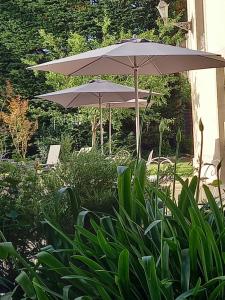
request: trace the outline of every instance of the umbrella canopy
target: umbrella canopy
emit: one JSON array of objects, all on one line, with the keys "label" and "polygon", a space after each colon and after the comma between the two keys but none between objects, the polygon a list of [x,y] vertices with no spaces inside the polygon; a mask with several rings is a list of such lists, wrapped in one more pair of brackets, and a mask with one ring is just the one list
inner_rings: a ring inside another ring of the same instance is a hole
[{"label": "umbrella canopy", "polygon": [[117,74],[133,74],[133,68],[139,68],[139,74],[150,74],[155,75],[168,74],[197,69],[216,68],[225,67],[225,60],[218,55],[206,52],[193,50],[185,48],[156,43],[141,39],[132,39],[113,45],[89,51],[79,54],[30,67],[31,69],[35,70],[50,71],[64,74],[65,75],[84,75]]},{"label": "umbrella canopy", "polygon": [[[77,107],[84,105],[95,104],[99,104],[100,98],[102,104],[109,102],[124,102],[131,99],[135,97],[135,89],[132,87],[125,86],[108,81],[104,80],[93,80],[86,84],[46,94],[38,95],[36,97],[51,101],[59,104],[66,108]],[[145,90],[139,90],[139,95],[142,97],[147,97],[149,94],[149,92]],[[156,93],[151,93],[154,95],[159,95]]]},{"label": "umbrella canopy", "polygon": [[[36,96],[36,97],[51,101],[60,104],[66,108],[78,107],[83,105],[94,104],[98,104],[100,109],[100,115],[101,147],[103,153],[103,137],[102,114],[102,104],[108,102],[112,102],[117,101],[124,102],[131,99],[135,96],[135,89],[131,87],[125,86],[108,81],[104,80],[93,80],[86,84],[76,87],[70,88],[55,92]],[[143,97],[147,97],[149,94],[149,92],[144,90],[139,90],[140,95]]]},{"label": "umbrella canopy", "polygon": [[89,51],[79,54],[45,63],[31,67],[31,69],[37,70],[58,72],[67,75],[124,74],[134,74],[134,79],[136,106],[136,132],[137,152],[140,157],[139,138],[140,133],[139,126],[139,110],[138,101],[139,97],[138,90],[138,74],[147,74],[158,75],[175,73],[188,70],[225,67],[225,60],[220,56],[215,54],[178,47],[153,42],[143,39],[137,39],[133,38],[114,45]]}]

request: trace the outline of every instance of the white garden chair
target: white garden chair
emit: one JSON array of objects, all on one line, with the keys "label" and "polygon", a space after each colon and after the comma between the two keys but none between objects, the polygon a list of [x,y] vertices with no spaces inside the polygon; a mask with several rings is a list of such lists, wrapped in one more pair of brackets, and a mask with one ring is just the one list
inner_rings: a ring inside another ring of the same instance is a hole
[{"label": "white garden chair", "polygon": [[41,164],[41,166],[43,166],[47,168],[51,168],[56,166],[59,162],[59,157],[61,146],[62,145],[50,145],[49,151],[48,153],[47,160],[46,164]]}]

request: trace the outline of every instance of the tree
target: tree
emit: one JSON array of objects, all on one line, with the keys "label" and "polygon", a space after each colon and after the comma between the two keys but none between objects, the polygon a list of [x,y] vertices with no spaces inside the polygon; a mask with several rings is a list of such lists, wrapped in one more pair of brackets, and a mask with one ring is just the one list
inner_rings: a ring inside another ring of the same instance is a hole
[{"label": "tree", "polygon": [[13,83],[15,91],[19,94],[29,99],[35,94],[39,94],[45,89],[50,89],[45,83],[44,76],[40,73],[35,79],[34,75],[26,70],[26,60],[34,59],[39,63],[43,61],[50,60],[51,56],[48,50],[42,43],[42,39],[39,33],[42,29],[58,38],[58,45],[62,56],[66,56],[69,51],[65,45],[71,32],[75,32],[84,37],[85,40],[94,40],[101,41],[103,34],[100,24],[104,15],[108,16],[111,21],[110,30],[110,34],[118,36],[122,27],[124,32],[128,32],[135,33],[154,27],[157,16],[157,12],[155,8],[157,0],[139,1],[130,1],[100,0],[95,2],[88,0],[44,0],[40,1],[26,0],[2,0],[0,3],[0,67],[1,71],[0,78],[0,90],[4,90],[5,81],[9,80]]},{"label": "tree", "polygon": [[28,142],[36,130],[38,126],[37,121],[33,122],[27,118],[28,108],[28,101],[21,98],[19,95],[15,96],[13,94],[13,90],[10,83],[8,82],[6,87],[7,93],[7,108],[8,112],[0,112],[0,119],[6,127],[6,129],[10,134],[14,146],[18,155],[19,155],[23,158],[25,158],[27,152]]},{"label": "tree", "polygon": [[[0,2],[0,64],[2,71],[0,78],[0,90],[5,84],[6,79],[10,79],[13,83],[16,93],[27,99],[32,99],[36,95],[81,84],[93,78],[87,76],[67,78],[59,74],[34,73],[25,69],[28,65],[43,62],[112,44],[124,38],[130,38],[134,33],[141,37],[156,41],[173,44],[180,43],[183,39],[183,34],[169,22],[165,26],[161,21],[157,21],[158,13],[156,7],[159,0],[100,0],[96,1],[82,0],[44,0],[40,1],[24,0],[8,0]],[[36,132],[34,139],[38,145],[47,141],[45,148],[54,140],[58,142],[61,135],[70,131],[74,138],[75,147],[79,147],[87,143],[91,143],[91,121],[86,118],[88,109],[76,109],[69,111],[47,102],[39,102],[37,100],[30,103],[29,112],[31,116],[39,116],[39,128]],[[181,76],[166,76],[160,77],[140,76],[140,88],[159,91],[164,95],[156,100],[156,104],[153,109],[146,111],[142,113],[144,122],[143,131],[143,145],[146,149],[157,147],[158,123],[163,112],[169,118],[174,118],[173,111],[168,104],[171,100],[177,111],[174,124],[175,129],[179,122],[177,117],[182,110],[186,99],[180,106],[174,104],[184,97],[183,88],[178,86]],[[132,110],[114,110],[114,134],[127,143],[127,137],[135,130]],[[108,79],[122,84],[133,85],[133,80],[131,76],[103,76],[102,79]],[[170,15],[173,19],[184,7],[184,0],[170,3]],[[95,120],[93,130],[98,124],[97,109],[95,114],[90,113]],[[107,111],[104,116],[104,122],[107,127]],[[181,80],[182,84],[186,84],[186,80]],[[150,134],[155,138],[149,139]],[[172,138],[169,144],[173,144]]]}]

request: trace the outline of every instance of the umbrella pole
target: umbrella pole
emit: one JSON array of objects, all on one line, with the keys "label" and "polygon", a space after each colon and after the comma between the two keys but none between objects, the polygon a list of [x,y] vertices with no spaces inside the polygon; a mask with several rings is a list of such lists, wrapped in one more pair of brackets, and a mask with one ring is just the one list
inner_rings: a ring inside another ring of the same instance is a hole
[{"label": "umbrella pole", "polygon": [[112,153],[112,115],[111,106],[109,103],[109,153],[110,157]]},{"label": "umbrella pole", "polygon": [[100,117],[100,135],[101,151],[103,155],[103,131],[102,116],[102,98],[103,97],[99,96],[99,101]]},{"label": "umbrella pole", "polygon": [[139,108],[138,97],[139,99],[138,90],[138,69],[136,61],[136,57],[134,57],[134,76],[135,94],[135,101],[136,119],[136,142],[137,158],[141,158],[140,140],[140,127],[139,112]]}]

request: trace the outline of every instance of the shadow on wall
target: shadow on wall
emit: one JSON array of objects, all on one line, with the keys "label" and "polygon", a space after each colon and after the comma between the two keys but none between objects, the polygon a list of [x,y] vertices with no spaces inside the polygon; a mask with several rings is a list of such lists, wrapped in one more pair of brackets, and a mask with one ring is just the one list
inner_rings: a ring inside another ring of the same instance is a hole
[{"label": "shadow on wall", "polygon": [[198,149],[200,149],[200,143],[199,136],[200,138],[199,131],[197,130],[200,117],[200,113],[199,115],[200,108],[199,93],[197,93],[196,84],[196,79],[195,77],[193,81],[192,79],[191,95],[192,99],[192,110],[193,128],[193,138],[194,156],[194,164],[197,163],[198,158],[199,156]]},{"label": "shadow on wall", "polygon": [[[192,107],[193,127],[193,132],[194,152],[194,165],[199,160],[200,148],[201,145],[199,128],[198,126],[200,118],[202,118],[201,112],[200,109],[200,97],[198,92],[197,91],[197,87],[196,78],[193,77],[192,84]],[[204,144],[203,147],[203,159],[204,163],[210,163],[214,161],[218,161],[220,158],[220,141],[217,137],[214,141],[214,145],[212,141],[212,147],[215,147],[209,151],[213,154],[211,155],[207,155],[207,154],[204,150]],[[207,137],[205,132],[204,137],[204,141],[206,141]],[[204,122],[204,118],[203,121],[203,125],[205,126]],[[211,122],[212,126],[214,125]]]}]

